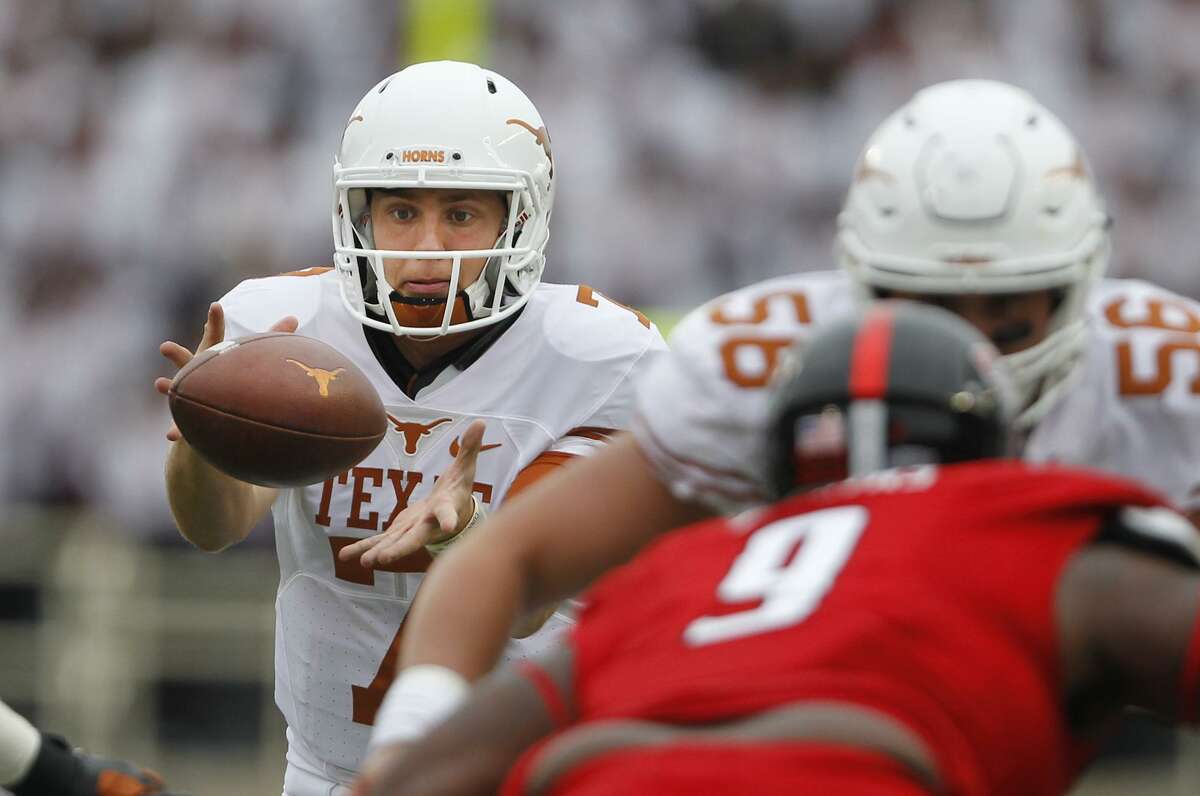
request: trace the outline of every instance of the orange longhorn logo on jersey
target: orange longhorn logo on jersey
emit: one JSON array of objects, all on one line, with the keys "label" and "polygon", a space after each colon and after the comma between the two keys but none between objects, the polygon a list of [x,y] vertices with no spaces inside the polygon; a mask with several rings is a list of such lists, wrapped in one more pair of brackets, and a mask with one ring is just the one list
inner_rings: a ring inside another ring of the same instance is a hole
[{"label": "orange longhorn logo on jersey", "polygon": [[428,424],[422,424],[411,421],[404,421],[397,418],[388,413],[387,416],[396,431],[403,435],[405,442],[405,454],[416,455],[421,438],[430,434],[433,429],[447,422],[451,422],[453,418],[440,418]]},{"label": "orange longhorn logo on jersey", "polygon": [[319,389],[319,396],[328,397],[329,393],[329,384],[336,380],[338,375],[344,372],[344,368],[339,368],[334,371],[330,371],[318,368],[311,367],[293,359],[288,358],[287,362],[294,364],[303,370],[312,378],[316,381]]},{"label": "orange longhorn logo on jersey", "polygon": [[[449,451],[451,457],[457,458],[461,448],[461,437],[456,437],[450,442]],[[493,444],[482,444],[479,451],[481,453],[485,451],[501,447],[502,443],[497,443]]]}]

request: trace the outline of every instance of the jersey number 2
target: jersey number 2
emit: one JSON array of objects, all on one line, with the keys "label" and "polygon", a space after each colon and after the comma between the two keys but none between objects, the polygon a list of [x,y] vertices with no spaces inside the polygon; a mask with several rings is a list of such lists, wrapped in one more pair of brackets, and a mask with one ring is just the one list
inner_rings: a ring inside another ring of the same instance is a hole
[{"label": "jersey number 2", "polygon": [[816,610],[847,562],[868,522],[868,511],[862,506],[845,506],[789,517],[770,524],[753,533],[743,550],[717,588],[719,601],[732,604],[761,600],[760,604],[749,610],[716,616],[703,616],[691,622],[683,633],[684,642],[693,647],[717,643],[775,630],[801,622]]}]

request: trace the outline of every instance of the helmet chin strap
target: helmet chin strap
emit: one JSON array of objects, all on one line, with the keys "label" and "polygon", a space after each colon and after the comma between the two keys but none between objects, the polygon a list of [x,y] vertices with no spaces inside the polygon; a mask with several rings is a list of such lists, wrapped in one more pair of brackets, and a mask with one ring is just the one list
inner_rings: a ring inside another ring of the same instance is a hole
[{"label": "helmet chin strap", "polygon": [[[447,300],[446,296],[404,296],[393,289],[388,296],[397,316],[405,321],[405,325],[435,327],[441,325]],[[492,282],[488,277],[489,269],[493,274],[497,271],[488,264],[473,283],[457,292],[454,299],[455,305],[451,317],[451,324],[463,323],[483,317],[491,313],[489,302],[493,292]]]}]

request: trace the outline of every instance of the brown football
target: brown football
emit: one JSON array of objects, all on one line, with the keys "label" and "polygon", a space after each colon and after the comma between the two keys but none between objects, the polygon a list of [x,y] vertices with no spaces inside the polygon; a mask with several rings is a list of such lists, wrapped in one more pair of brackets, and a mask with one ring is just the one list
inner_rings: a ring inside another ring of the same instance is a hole
[{"label": "brown football", "polygon": [[223,342],[197,355],[176,375],[169,389],[169,406],[174,419],[187,443],[211,464],[239,480],[267,486],[288,487],[314,484],[345,471],[365,458],[383,440],[388,422],[379,396],[365,375],[340,352],[319,340],[295,334],[265,333]]}]

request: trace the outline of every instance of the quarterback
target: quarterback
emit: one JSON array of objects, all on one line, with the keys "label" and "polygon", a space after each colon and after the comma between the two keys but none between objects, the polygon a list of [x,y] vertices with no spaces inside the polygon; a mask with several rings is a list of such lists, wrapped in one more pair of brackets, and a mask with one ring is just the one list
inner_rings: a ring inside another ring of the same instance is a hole
[{"label": "quarterback", "polygon": [[[308,488],[276,490],[238,482],[203,462],[172,429],[166,472],[167,493],[179,529],[194,545],[214,552],[243,539],[268,510],[273,513],[281,572],[277,601],[276,700],[287,721],[289,745],[284,790],[288,796],[340,793],[355,775],[380,710],[401,724],[410,699],[396,698],[381,706],[396,664],[405,617],[430,560],[503,500],[567,460],[593,452],[632,420],[632,378],[666,347],[650,321],[588,287],[541,283],[556,177],[548,133],[535,107],[512,82],[472,64],[438,62],[412,65],[373,86],[349,117],[335,160],[333,204],[334,266],[243,282],[211,307],[202,346],[272,328],[321,338],[355,362],[377,388],[392,424],[383,443],[357,467]],[[515,633],[509,655],[518,658],[552,643],[567,620],[544,612]],[[192,357],[182,346],[164,342],[162,352],[180,367]]]},{"label": "quarterback", "polygon": [[[720,297],[692,312],[672,334],[672,349],[640,383],[634,430],[599,455],[525,494],[490,521],[489,531],[459,547],[425,585],[428,601],[410,617],[398,686],[440,678],[449,683],[431,703],[427,723],[433,723],[462,697],[465,682],[483,675],[497,661],[506,629],[519,612],[578,591],[604,571],[625,560],[656,535],[701,516],[759,503],[767,493],[761,444],[768,411],[765,388],[782,354],[794,340],[878,297],[912,297],[943,305],[971,321],[1004,354],[1021,394],[1020,429],[1029,461],[1086,465],[1146,482],[1189,513],[1200,507],[1200,305],[1143,281],[1103,279],[1110,251],[1108,218],[1079,143],[1058,119],[1023,90],[992,81],[955,81],[926,88],[885,120],[864,146],[838,223],[839,270],[778,277]],[[454,587],[465,580],[476,586],[469,597]]]}]

